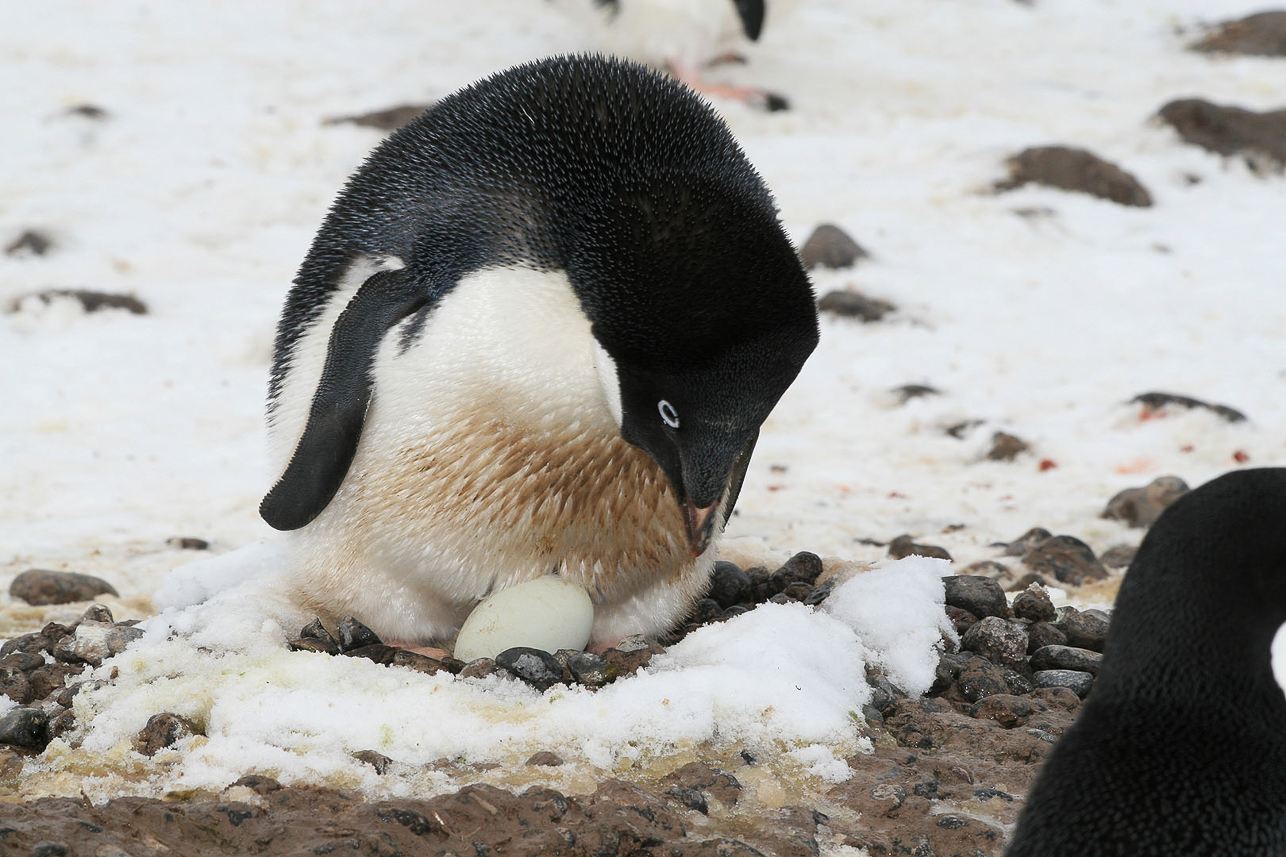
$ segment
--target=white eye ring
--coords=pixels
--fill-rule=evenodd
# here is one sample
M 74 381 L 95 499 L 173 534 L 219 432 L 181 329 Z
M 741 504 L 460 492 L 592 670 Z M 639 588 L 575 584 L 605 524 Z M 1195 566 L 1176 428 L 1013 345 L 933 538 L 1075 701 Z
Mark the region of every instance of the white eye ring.
M 679 426 L 679 417 L 675 408 L 666 400 L 660 400 L 657 407 L 661 417 L 667 426 L 677 429 Z

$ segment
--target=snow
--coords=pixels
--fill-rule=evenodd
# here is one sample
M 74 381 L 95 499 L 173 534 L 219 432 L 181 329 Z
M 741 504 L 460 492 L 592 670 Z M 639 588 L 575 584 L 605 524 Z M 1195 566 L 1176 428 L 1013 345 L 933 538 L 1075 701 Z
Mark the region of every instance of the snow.
M 306 619 L 274 592 L 277 545 L 255 508 L 270 483 L 261 414 L 275 321 L 291 277 L 335 192 L 379 138 L 373 130 L 322 120 L 442 96 L 488 73 L 540 56 L 593 47 L 543 3 L 393 1 L 361 9 L 336 0 L 103 4 L 60 0 L 6 9 L 0 77 L 1 244 L 34 226 L 57 242 L 48 256 L 0 255 L 0 306 L 45 287 L 135 293 L 151 313 L 83 313 L 67 300 L 0 316 L 0 586 L 30 566 L 98 573 L 117 586 L 116 618 L 151 616 L 145 640 L 101 669 L 119 680 L 76 698 L 79 714 L 97 713 L 80 749 L 51 744 L 27 788 L 93 796 L 221 786 L 250 769 L 379 792 L 418 793 L 444 788 L 452 775 L 422 762 L 502 763 L 498 780 L 536 749 L 555 748 L 587 769 L 622 769 L 720 744 L 755 747 L 806 778 L 843 779 L 846 754 L 859 751 L 863 664 L 877 663 L 914 689 L 928 686 L 932 645 L 939 637 L 941 563 L 912 559 L 853 576 L 823 609 L 768 607 L 690 636 L 641 675 L 597 693 L 559 688 L 542 696 L 497 680 L 458 681 L 284 649 Z M 839 223 L 875 257 L 851 271 L 814 273 L 818 293 L 850 286 L 900 308 L 879 325 L 825 317 L 820 347 L 765 427 L 732 524 L 729 556 L 767 561 L 804 549 L 843 560 L 876 561 L 899 533 L 948 548 L 960 569 L 1036 525 L 1086 540 L 1097 552 L 1140 535 L 1098 515 L 1113 493 L 1173 473 L 1195 486 L 1234 466 L 1286 465 L 1286 367 L 1279 236 L 1286 181 L 1186 145 L 1151 117 L 1169 99 L 1197 95 L 1258 110 L 1281 107 L 1286 61 L 1209 57 L 1182 50 L 1202 23 L 1259 10 L 1256 2 L 1183 0 L 1022 4 L 1000 0 L 804 0 L 790 18 L 769 25 L 748 66 L 718 69 L 712 76 L 787 93 L 795 109 L 771 115 L 717 103 L 778 200 L 787 230 L 801 242 L 820 221 Z M 1007 155 L 1050 142 L 1089 148 L 1139 177 L 1156 202 L 1141 210 L 1040 186 L 992 194 Z M 149 715 L 165 709 L 197 718 L 209 733 L 147 763 L 128 743 Z M 1143 421 L 1129 398 L 1155 389 L 1239 407 L 1250 419 L 1234 425 L 1197 410 Z M 73 616 L 0 599 L 0 635 Z M 164 544 L 178 535 L 205 537 L 222 558 L 166 576 L 192 556 Z M 1033 446 L 1013 463 L 984 460 L 994 430 L 1012 431 Z M 379 777 L 348 754 L 371 748 L 409 765 L 401 775 Z M 927 383 L 942 393 L 896 406 L 890 388 Z M 985 421 L 961 440 L 942 430 L 967 418 Z M 66 111 L 88 102 L 109 111 L 102 121 Z

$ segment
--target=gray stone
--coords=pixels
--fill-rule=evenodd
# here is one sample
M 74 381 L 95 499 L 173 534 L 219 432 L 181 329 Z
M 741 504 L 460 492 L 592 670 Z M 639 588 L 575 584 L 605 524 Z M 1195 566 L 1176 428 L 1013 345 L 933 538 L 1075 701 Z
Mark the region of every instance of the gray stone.
M 707 596 L 726 609 L 751 598 L 753 594 L 752 583 L 746 572 L 732 562 L 718 561 L 713 566 L 710 576 L 710 588 Z
M 1093 687 L 1094 676 L 1087 672 L 1062 669 L 1036 670 L 1033 677 L 1037 686 L 1041 688 L 1065 688 L 1072 691 L 1080 698 L 1085 698 Z
M 1197 41 L 1189 45 L 1189 49 L 1200 52 L 1236 54 L 1256 56 L 1286 56 L 1286 11 L 1272 10 L 1252 14 L 1243 18 L 1222 22 Z
M 997 190 L 1009 190 L 1030 183 L 1034 183 L 1071 191 L 1084 193 L 1127 206 L 1148 207 L 1152 205 L 1152 196 L 1136 177 L 1087 150 L 1065 146 L 1042 146 L 1028 148 L 1006 160 L 1010 175 L 1009 180 L 997 184 Z
M 871 297 L 855 291 L 847 290 L 831 290 L 818 301 L 818 310 L 836 315 L 857 319 L 865 323 L 871 323 L 879 321 L 888 314 L 896 310 L 896 306 L 888 301 Z
M 1055 578 L 1061 582 L 1073 585 L 1080 585 L 1086 581 L 1101 580 L 1108 576 L 1108 572 L 1095 556 L 1091 548 L 1082 541 L 1069 535 L 1056 535 L 1038 543 L 1023 555 L 1022 562 L 1034 572 Z
M 1059 610 L 1057 620 L 1052 624 L 1067 636 L 1068 645 L 1101 652 L 1105 644 L 1109 623 L 1103 614 L 1097 611 L 1080 611 L 1073 607 L 1064 607 Z
M 14 708 L 0 718 L 0 744 L 6 744 L 27 749 L 43 750 L 48 742 L 47 734 L 48 714 L 39 708 Z
M 542 692 L 563 681 L 563 668 L 552 654 L 530 647 L 514 647 L 500 653 L 495 660 L 496 665 Z
M 996 581 L 988 577 L 972 575 L 951 575 L 943 578 L 945 593 L 945 603 L 968 611 L 979 618 L 990 616 L 1005 617 L 1009 614 L 1008 603 L 1003 589 Z
M 1041 648 L 1051 645 L 1067 645 L 1067 635 L 1048 621 L 1034 623 L 1028 627 L 1029 643 L 1028 653 L 1033 653 Z
M 1030 664 L 1034 670 L 1074 670 L 1097 675 L 1104 657 L 1098 652 L 1073 646 L 1057 645 L 1048 645 L 1032 653 Z
M 8 594 L 12 597 L 37 606 L 87 601 L 104 594 L 118 596 L 117 591 L 106 581 L 86 574 L 38 569 L 32 569 L 20 573 L 11 583 Z
M 893 539 L 888 545 L 888 557 L 898 559 L 913 555 L 951 560 L 950 554 L 944 549 L 938 546 L 921 544 L 914 542 L 911 535 L 903 534 Z
M 816 228 L 800 249 L 800 258 L 805 268 L 810 269 L 818 266 L 833 269 L 841 269 L 851 267 L 860 259 L 868 258 L 870 254 L 838 226 L 828 223 L 823 223 Z
M 961 640 L 961 645 L 965 650 L 972 651 L 988 659 L 994 664 L 1016 670 L 1022 670 L 1026 664 L 1026 655 L 1028 644 L 1027 631 L 1023 625 L 993 615 L 982 619 L 970 629 Z
M 1139 528 L 1150 527 L 1167 507 L 1190 490 L 1188 485 L 1180 478 L 1172 476 L 1161 476 L 1144 487 L 1126 489 L 1113 496 L 1101 514 L 1102 518 L 1123 521 L 1130 527 Z
M 139 752 L 150 757 L 165 748 L 170 747 L 187 738 L 201 733 L 200 727 L 190 719 L 170 712 L 162 712 L 151 717 L 136 738 L 135 745 Z
M 574 680 L 579 684 L 590 687 L 601 687 L 610 682 L 613 676 L 606 658 L 594 653 L 582 651 L 568 652 L 566 662 L 567 666 Z
M 106 659 L 124 652 L 129 645 L 142 637 L 145 633 L 140 629 L 129 625 L 83 620 L 76 625 L 73 635 L 61 638 L 55 645 L 52 654 L 58 660 L 71 663 L 87 663 L 97 667 Z
M 1055 619 L 1056 611 L 1047 590 L 1038 584 L 1033 584 L 1015 597 L 1012 606 L 1013 615 L 1018 618 L 1027 619 L 1033 622 L 1049 622 Z

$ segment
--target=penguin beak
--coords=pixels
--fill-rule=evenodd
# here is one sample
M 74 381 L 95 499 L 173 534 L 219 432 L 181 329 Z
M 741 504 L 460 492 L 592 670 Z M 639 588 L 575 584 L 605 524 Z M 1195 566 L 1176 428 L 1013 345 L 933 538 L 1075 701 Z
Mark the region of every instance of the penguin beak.
M 683 509 L 684 519 L 693 557 L 699 557 L 708 547 L 716 517 L 715 513 L 719 506 L 718 502 L 705 507 L 698 507 L 689 499 L 684 502 Z

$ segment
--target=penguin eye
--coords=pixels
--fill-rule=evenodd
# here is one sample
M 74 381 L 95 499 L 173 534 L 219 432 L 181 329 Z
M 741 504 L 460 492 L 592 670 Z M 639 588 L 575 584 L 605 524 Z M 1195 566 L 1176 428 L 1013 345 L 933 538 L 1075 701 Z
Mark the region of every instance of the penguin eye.
M 675 408 L 666 400 L 660 400 L 658 403 L 658 410 L 662 419 L 667 426 L 677 429 L 679 426 L 679 417 Z

